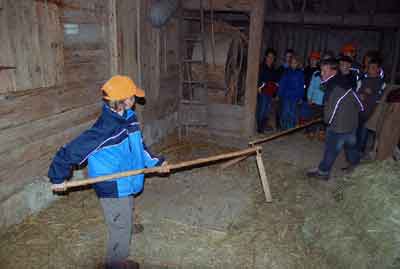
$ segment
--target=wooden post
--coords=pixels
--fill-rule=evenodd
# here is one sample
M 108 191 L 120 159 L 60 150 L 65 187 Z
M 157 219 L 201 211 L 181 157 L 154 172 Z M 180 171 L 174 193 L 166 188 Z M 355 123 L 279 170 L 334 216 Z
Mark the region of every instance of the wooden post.
M 142 24 L 141 15 L 141 1 L 137 1 L 136 8 L 136 32 L 137 36 L 136 41 L 136 47 L 137 67 L 138 65 L 137 72 L 137 82 L 139 86 L 143 88 L 142 71 L 142 64 L 141 41 L 142 43 L 141 34 L 141 28 Z
M 390 82 L 393 85 L 395 82 L 399 60 L 400 54 L 400 27 L 398 30 L 397 28 L 396 40 L 394 54 L 393 62 L 392 66 Z
M 262 38 L 264 22 L 264 18 L 265 0 L 254 0 L 250 16 L 249 43 L 248 50 L 247 69 L 246 80 L 245 103 L 246 118 L 245 127 L 245 135 L 250 136 L 254 134 L 255 128 L 255 114 L 256 110 L 257 98 L 257 86 L 259 71 L 260 58 L 262 42 Z
M 261 153 L 261 149 L 258 149 L 256 155 L 256 159 L 257 165 L 261 180 L 266 200 L 266 202 L 272 202 L 272 198 L 268 181 L 265 169 L 263 162 Z
M 118 69 L 119 62 L 118 49 L 118 40 L 117 27 L 116 0 L 111 0 L 107 3 L 109 3 L 109 13 L 108 17 L 109 31 L 109 39 L 110 41 L 109 46 L 110 68 L 110 76 L 118 74 L 119 70 Z

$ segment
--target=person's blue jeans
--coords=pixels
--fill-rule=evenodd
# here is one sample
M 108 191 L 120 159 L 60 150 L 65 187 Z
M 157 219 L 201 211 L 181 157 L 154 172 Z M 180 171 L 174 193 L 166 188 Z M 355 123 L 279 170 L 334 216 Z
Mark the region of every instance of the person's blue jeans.
M 297 100 L 283 99 L 281 103 L 281 104 L 280 125 L 281 129 L 285 130 L 288 129 L 295 127 L 297 123 Z
M 264 130 L 267 120 L 270 108 L 271 107 L 272 97 L 268 95 L 264 94 L 258 94 L 257 97 L 257 107 L 256 114 L 257 128 L 259 132 L 265 131 Z
M 368 140 L 369 131 L 365 126 L 365 121 L 360 121 L 359 126 L 357 130 L 357 147 L 360 153 L 361 154 L 363 154 L 365 152 Z
M 347 161 L 352 165 L 357 165 L 360 161 L 360 155 L 357 146 L 357 142 L 356 131 L 348 133 L 337 133 L 328 129 L 326 135 L 324 155 L 322 160 L 319 165 L 319 169 L 320 173 L 324 174 L 329 175 L 335 161 L 342 149 L 344 149 Z

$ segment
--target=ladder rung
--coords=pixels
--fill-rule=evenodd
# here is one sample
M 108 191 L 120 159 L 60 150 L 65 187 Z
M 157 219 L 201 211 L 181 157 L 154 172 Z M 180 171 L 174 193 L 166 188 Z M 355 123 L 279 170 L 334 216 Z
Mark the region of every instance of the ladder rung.
M 207 105 L 203 102 L 194 100 L 182 99 L 181 102 L 181 104 L 185 104 L 200 105 Z
M 202 63 L 202 61 L 201 60 L 187 59 L 183 59 L 183 62 L 188 63 Z
M 194 81 L 188 80 L 183 80 L 183 83 L 190 84 L 205 84 L 206 82 L 207 81 L 202 81 L 192 80 Z
M 195 42 L 199 42 L 203 41 L 203 38 L 199 37 L 185 37 L 184 40 L 187 41 Z
M 186 20 L 201 20 L 201 18 L 200 17 L 192 16 L 183 16 L 183 19 Z

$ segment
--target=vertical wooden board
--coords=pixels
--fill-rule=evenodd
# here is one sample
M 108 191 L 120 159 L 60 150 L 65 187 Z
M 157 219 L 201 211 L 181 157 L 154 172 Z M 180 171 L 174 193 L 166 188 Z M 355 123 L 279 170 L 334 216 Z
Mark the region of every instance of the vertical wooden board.
M 7 66 L 15 66 L 15 59 L 12 53 L 7 53 L 12 51 L 11 46 L 11 41 L 9 37 L 9 30 L 8 14 L 10 9 L 7 0 L 0 0 L 0 6 L 2 9 L 0 12 L 0 52 L 1 50 L 0 57 L 0 65 Z M 0 73 L 0 94 L 11 91 L 15 91 L 15 76 L 16 70 L 2 70 Z
M 120 69 L 121 67 L 120 73 L 130 76 L 135 82 L 137 80 L 138 66 L 137 58 L 136 23 L 136 1 L 121 0 L 123 1 L 117 1 L 117 30 L 119 39 Z
M 146 109 L 150 109 L 151 106 L 155 103 L 158 93 L 160 86 L 160 64 L 159 50 L 157 50 L 157 44 L 160 45 L 159 40 L 160 30 L 153 27 L 152 26 L 147 18 L 150 7 L 150 1 L 141 1 L 143 6 L 141 15 L 142 17 L 141 21 L 142 27 L 141 35 L 143 42 L 141 42 L 143 45 L 141 49 L 143 64 L 142 73 L 143 71 L 143 84 L 146 91 L 146 95 L 147 101 Z
M 250 19 L 249 40 L 247 66 L 246 83 L 245 100 L 246 116 L 248 120 L 243 131 L 245 135 L 249 136 L 254 134 L 255 128 L 255 119 L 257 90 L 257 82 L 259 73 L 259 69 L 261 49 L 262 37 L 264 24 L 265 2 L 264 0 L 255 0 L 253 3 Z
M 63 31 L 60 20 L 60 11 L 56 5 L 54 4 L 47 3 L 42 10 L 44 16 L 39 17 L 40 43 L 41 54 L 45 57 L 43 60 L 43 67 L 44 79 L 43 86 L 47 87 L 61 84 L 63 80 L 63 69 L 64 65 L 63 60 L 64 59 L 63 52 Z

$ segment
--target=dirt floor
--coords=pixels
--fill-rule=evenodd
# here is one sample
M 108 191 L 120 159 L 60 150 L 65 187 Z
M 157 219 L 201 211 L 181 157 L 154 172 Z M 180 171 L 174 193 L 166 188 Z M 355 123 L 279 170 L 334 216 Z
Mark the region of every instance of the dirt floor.
M 328 183 L 307 179 L 304 175 L 307 169 L 316 165 L 321 157 L 323 147 L 320 142 L 307 140 L 301 132 L 264 145 L 263 157 L 271 186 L 273 202 L 266 204 L 254 158 L 250 158 L 226 170 L 220 170 L 220 164 L 174 173 L 168 177 L 154 177 L 147 180 L 144 192 L 135 200 L 137 220 L 144 225 L 144 232 L 135 235 L 130 256 L 143 264 L 142 268 L 240 268 L 313 269 L 336 268 L 326 263 L 324 256 L 316 250 L 309 249 L 302 240 L 301 227 L 304 222 L 304 213 L 306 209 L 324 206 L 332 202 L 331 194 L 335 187 L 335 180 Z M 0 268 L 96 268 L 104 257 L 106 232 L 101 210 L 94 192 L 90 189 L 70 193 L 57 201 L 44 211 L 11 228 L 0 239 Z M 172 138 L 163 144 L 156 146 L 154 150 L 165 155 L 171 163 L 229 151 L 233 149 L 219 147 L 215 144 L 192 138 L 182 143 L 178 143 Z M 336 166 L 334 174 L 340 177 L 340 167 L 344 165 L 342 156 Z

